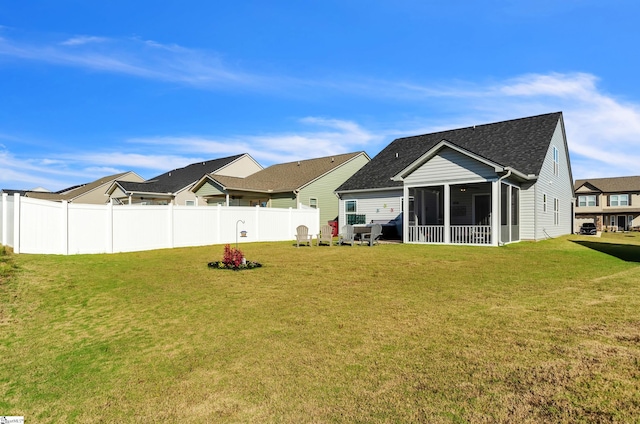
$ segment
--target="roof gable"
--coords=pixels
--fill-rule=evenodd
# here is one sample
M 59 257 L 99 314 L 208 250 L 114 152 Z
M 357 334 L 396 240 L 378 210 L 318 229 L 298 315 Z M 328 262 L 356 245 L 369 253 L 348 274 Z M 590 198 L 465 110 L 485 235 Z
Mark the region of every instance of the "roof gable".
M 414 165 L 420 158 L 425 157 L 444 140 L 469 154 L 485 160 L 498 166 L 508 167 L 524 175 L 538 175 L 543 163 L 553 135 L 562 117 L 561 111 L 548 114 L 470 127 L 396 139 L 342 185 L 337 191 L 344 191 L 370 189 L 402 187 L 402 181 L 392 181 L 391 178 Z
M 495 167 L 496 164 L 484 158 L 467 151 L 446 140 L 443 140 L 397 174 L 391 178 L 395 181 L 402 180 L 441 152 L 444 148 L 449 148 L 461 154 L 490 167 Z

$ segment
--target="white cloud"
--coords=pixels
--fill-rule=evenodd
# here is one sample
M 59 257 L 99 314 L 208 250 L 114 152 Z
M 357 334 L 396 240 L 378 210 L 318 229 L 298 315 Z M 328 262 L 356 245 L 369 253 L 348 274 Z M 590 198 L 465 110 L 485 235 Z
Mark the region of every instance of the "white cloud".
M 108 38 L 104 37 L 90 36 L 77 36 L 66 40 L 60 43 L 61 45 L 66 46 L 76 46 L 88 44 L 93 43 L 100 43 L 108 41 Z
M 23 181 L 54 188 L 61 188 L 113 173 L 134 170 L 145 178 L 195 162 L 247 152 L 265 166 L 272 164 L 348 152 L 364 150 L 372 156 L 394 138 L 563 110 L 571 156 L 574 178 L 640 175 L 640 105 L 620 99 L 602 90 L 595 75 L 584 73 L 550 73 L 525 75 L 499 82 L 477 83 L 455 81 L 446 85 L 441 82 L 436 86 L 378 81 L 369 87 L 360 82 L 350 96 L 374 97 L 379 101 L 400 99 L 407 104 L 429 104 L 432 110 L 439 112 L 446 105 L 447 113 L 421 114 L 402 122 L 378 120 L 378 128 L 366 127 L 354 120 L 312 116 L 301 118 L 285 130 L 261 133 L 226 135 L 208 134 L 186 135 L 159 135 L 155 137 L 133 137 L 122 142 L 112 140 L 113 151 L 88 151 L 71 154 L 40 152 L 41 158 L 18 159 L 10 157 L 6 149 L 0 149 L 0 165 L 6 171 L 0 177 L 0 182 Z M 153 50 L 180 51 L 183 47 L 138 41 Z M 9 134 L 0 134 L 0 139 L 16 142 L 16 137 Z M 104 66 L 114 70 L 120 65 L 107 61 Z M 343 85 L 343 93 L 357 86 Z M 146 150 L 161 154 L 145 154 Z M 122 69 L 132 74 L 136 70 Z
M 110 38 L 91 36 L 77 36 L 58 42 L 22 42 L 6 38 L 0 38 L 0 55 L 20 59 L 95 70 L 183 84 L 205 89 L 222 88 L 229 86 L 249 86 L 266 89 L 275 85 L 275 80 L 233 69 L 212 52 L 185 48 L 175 44 L 165 45 L 154 41 L 135 38 Z
M 640 104 L 622 100 L 611 94 L 604 92 L 598 85 L 598 77 L 587 73 L 552 73 L 548 74 L 528 74 L 504 81 L 485 84 L 453 83 L 447 88 L 402 84 L 382 84 L 384 95 L 416 101 L 431 101 L 436 109 L 443 102 L 454 101 L 447 105 L 448 117 L 432 122 L 431 126 L 416 128 L 414 134 L 498 121 L 558 111 L 563 111 L 573 170 L 574 178 L 634 175 L 640 175 Z M 372 86 L 369 93 L 376 89 Z
M 248 153 L 264 165 L 325 156 L 338 153 L 344 153 L 363 150 L 371 143 L 380 141 L 382 136 L 366 130 L 353 121 L 313 117 L 306 117 L 298 121 L 304 126 L 302 130 L 296 132 L 290 131 L 279 133 L 252 135 L 237 135 L 232 137 L 198 136 L 133 138 L 127 141 L 133 144 L 140 144 L 157 146 L 165 151 L 179 152 L 183 154 L 195 153 L 206 156 L 204 159 L 244 153 Z M 320 128 L 316 131 L 306 129 L 309 124 Z
M 634 175 L 640 174 L 640 111 L 640 105 L 620 100 L 598 88 L 597 79 L 594 75 L 582 73 L 570 74 L 529 75 L 518 78 L 503 85 L 500 91 L 507 95 L 507 107 L 515 103 L 526 106 L 533 99 L 532 106 L 538 109 L 544 104 L 550 111 L 562 110 L 564 114 L 568 141 L 573 161 L 574 174 L 577 178 Z

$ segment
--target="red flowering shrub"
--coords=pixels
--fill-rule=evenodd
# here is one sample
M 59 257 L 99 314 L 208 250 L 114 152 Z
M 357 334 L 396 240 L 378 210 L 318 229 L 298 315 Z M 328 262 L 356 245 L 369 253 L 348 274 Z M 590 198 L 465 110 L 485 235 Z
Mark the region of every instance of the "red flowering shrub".
M 243 257 L 244 257 L 243 253 L 239 249 L 233 248 L 228 244 L 226 244 L 224 250 L 223 264 L 227 267 L 234 268 L 238 268 L 242 263 Z
M 209 262 L 207 267 L 217 269 L 230 269 L 236 271 L 246 269 L 250 269 L 262 267 L 261 263 L 245 260 L 243 252 L 238 249 L 233 248 L 228 244 L 224 248 L 223 260 L 219 261 Z

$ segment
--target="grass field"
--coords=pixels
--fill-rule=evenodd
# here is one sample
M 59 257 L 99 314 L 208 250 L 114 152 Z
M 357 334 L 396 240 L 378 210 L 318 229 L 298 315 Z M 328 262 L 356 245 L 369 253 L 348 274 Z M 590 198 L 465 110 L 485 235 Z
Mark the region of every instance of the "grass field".
M 294 248 L 290 242 L 240 245 L 248 259 L 263 263 L 262 268 L 238 272 L 208 269 L 207 262 L 221 259 L 223 245 L 124 254 L 61 256 L 0 254 L 0 415 L 23 415 L 27 423 L 80 422 L 255 422 L 263 423 L 420 422 L 640 422 L 640 234 L 604 234 L 602 238 L 574 236 L 534 243 L 524 242 L 499 248 L 386 244 L 375 246 Z

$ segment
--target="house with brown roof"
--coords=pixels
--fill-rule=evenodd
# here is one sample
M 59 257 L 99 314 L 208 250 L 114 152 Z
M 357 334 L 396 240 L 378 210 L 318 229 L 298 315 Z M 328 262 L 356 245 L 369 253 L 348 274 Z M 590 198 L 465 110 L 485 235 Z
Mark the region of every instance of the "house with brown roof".
M 624 177 L 581 179 L 575 181 L 575 232 L 585 222 L 595 222 L 598 231 L 617 231 L 640 230 L 640 176 L 627 176 Z
M 116 181 L 122 181 L 135 183 L 144 181 L 144 179 L 136 173 L 132 171 L 125 172 L 103 177 L 91 182 L 70 187 L 64 189 L 56 192 L 50 192 L 42 189 L 26 190 L 4 190 L 4 192 L 12 193 L 16 192 L 25 197 L 35 198 L 43 200 L 56 201 L 60 202 L 65 201 L 71 203 L 94 204 L 103 204 L 108 203 L 109 198 L 106 194 L 107 189 Z
M 338 214 L 338 199 L 333 191 L 369 161 L 369 156 L 364 152 L 355 152 L 273 165 L 243 178 L 216 174 L 204 175 L 190 190 L 209 205 L 244 206 L 257 206 L 277 208 L 320 208 L 320 224 L 336 218 Z

